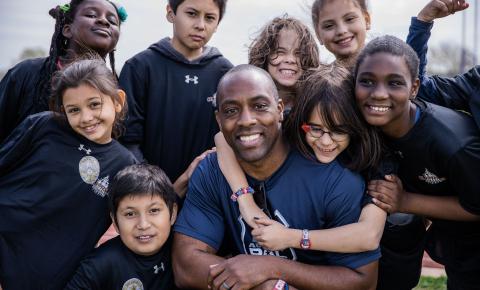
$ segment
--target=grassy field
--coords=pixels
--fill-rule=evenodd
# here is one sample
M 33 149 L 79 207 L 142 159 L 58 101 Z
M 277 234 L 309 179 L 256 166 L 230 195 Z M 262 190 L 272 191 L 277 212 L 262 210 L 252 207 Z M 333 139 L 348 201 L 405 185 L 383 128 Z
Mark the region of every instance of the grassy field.
M 424 277 L 422 276 L 419 283 L 416 288 L 413 289 L 416 290 L 446 290 L 446 280 L 447 280 L 445 276 L 437 277 L 439 278 L 429 277 Z

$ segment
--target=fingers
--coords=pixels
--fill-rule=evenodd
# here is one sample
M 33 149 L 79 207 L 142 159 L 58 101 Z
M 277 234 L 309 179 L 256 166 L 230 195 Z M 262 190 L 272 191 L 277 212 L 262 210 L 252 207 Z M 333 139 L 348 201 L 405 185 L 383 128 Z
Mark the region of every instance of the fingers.
M 218 264 L 214 264 L 209 266 L 210 267 L 209 274 L 207 280 L 207 284 L 210 286 L 208 287 L 213 286 L 213 282 L 217 276 L 221 274 L 224 270 L 225 269 L 222 265 Z M 213 289 L 215 289 L 214 287 Z
M 455 14 L 453 13 L 464 10 L 468 8 L 469 6 L 469 4 L 464 0 L 456 0 L 458 1 L 453 1 L 451 10 L 450 11 L 451 14 Z
M 274 221 L 268 218 L 260 217 L 255 217 L 254 220 L 257 225 L 268 226 L 273 224 L 274 222 Z
M 373 180 L 368 183 L 368 188 L 367 186 L 368 191 L 381 191 L 379 192 L 391 191 L 397 188 L 397 186 L 395 182 L 387 180 Z
M 383 210 L 387 212 L 392 213 L 392 206 L 379 200 L 375 198 L 373 198 L 372 201 L 374 204 Z

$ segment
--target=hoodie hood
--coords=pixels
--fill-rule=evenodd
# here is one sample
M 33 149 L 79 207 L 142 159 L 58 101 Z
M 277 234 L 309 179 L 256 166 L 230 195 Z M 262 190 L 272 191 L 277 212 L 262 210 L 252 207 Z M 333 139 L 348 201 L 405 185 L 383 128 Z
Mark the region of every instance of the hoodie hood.
M 214 47 L 206 46 L 204 48 L 201 56 L 191 61 L 187 59 L 171 45 L 171 40 L 168 36 L 155 43 L 148 48 L 154 51 L 160 53 L 166 57 L 176 61 L 182 63 L 190 65 L 202 65 L 209 62 L 215 58 L 222 57 L 222 55 L 218 49 Z

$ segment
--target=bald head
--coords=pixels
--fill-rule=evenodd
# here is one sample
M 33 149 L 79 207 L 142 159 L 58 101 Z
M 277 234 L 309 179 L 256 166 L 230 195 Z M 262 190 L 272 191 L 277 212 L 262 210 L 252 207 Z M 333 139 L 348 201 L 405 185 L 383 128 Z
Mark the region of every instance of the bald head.
M 231 87 L 236 85 L 240 82 L 244 82 L 258 85 L 262 86 L 268 90 L 274 98 L 278 101 L 278 92 L 274 82 L 270 75 L 264 70 L 255 66 L 247 64 L 243 64 L 234 67 L 225 74 L 221 79 L 218 85 L 216 101 L 218 106 L 219 106 Z

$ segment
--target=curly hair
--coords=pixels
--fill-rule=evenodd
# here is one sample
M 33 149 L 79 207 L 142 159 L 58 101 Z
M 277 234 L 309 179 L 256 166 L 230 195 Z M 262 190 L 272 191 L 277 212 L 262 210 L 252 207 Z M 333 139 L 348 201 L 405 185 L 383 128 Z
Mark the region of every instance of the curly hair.
M 319 50 L 314 37 L 308 28 L 300 21 L 285 14 L 284 16 L 275 18 L 266 24 L 255 39 L 253 41 L 249 47 L 248 59 L 249 63 L 265 70 L 268 70 L 268 65 L 272 63 L 272 58 L 278 49 L 280 32 L 284 29 L 291 29 L 297 33 L 299 41 L 299 50 L 300 66 L 304 73 L 300 80 L 303 80 L 308 72 L 309 71 L 318 67 L 320 63 L 319 56 Z
M 341 155 L 342 164 L 353 171 L 362 172 L 378 166 L 382 153 L 382 144 L 377 129 L 367 124 L 357 106 L 355 100 L 353 79 L 349 70 L 341 66 L 333 65 L 323 65 L 306 79 L 299 89 L 300 93 L 297 104 L 293 108 L 290 117 L 287 122 L 285 130 L 288 139 L 305 157 L 315 160 L 315 155 L 306 140 L 305 134 L 301 129 L 302 124 L 307 123 L 315 110 L 322 120 L 326 128 L 331 131 L 341 132 L 349 135 L 350 139 L 349 145 Z

